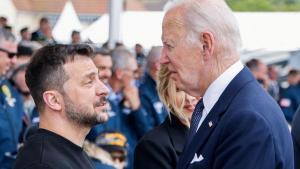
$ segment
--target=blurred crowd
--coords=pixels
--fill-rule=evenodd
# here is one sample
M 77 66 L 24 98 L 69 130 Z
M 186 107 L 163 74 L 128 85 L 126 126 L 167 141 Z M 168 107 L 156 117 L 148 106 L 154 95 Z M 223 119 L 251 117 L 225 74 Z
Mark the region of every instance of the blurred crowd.
M 110 90 L 108 98 L 109 104 L 109 108 L 107 111 L 109 119 L 106 123 L 97 125 L 91 130 L 86 139 L 84 146 L 85 150 L 99 168 L 103 167 L 120 169 L 127 168 L 133 168 L 134 149 L 138 142 L 143 136 L 147 132 L 162 123 L 168 115 L 168 111 L 159 97 L 157 90 L 157 74 L 160 68 L 159 60 L 162 47 L 153 47 L 146 53 L 141 44 L 135 44 L 134 53 L 121 43 L 117 43 L 115 49 L 109 49 L 107 44 L 99 45 L 91 44 L 94 49 L 94 63 L 99 71 L 99 77 Z M 37 128 L 39 121 L 39 114 L 25 81 L 25 74 L 26 68 L 34 52 L 43 46 L 57 43 L 53 37 L 51 27 L 47 18 L 41 18 L 39 29 L 31 33 L 27 27 L 20 30 L 20 39 L 17 43 L 16 37 L 12 32 L 12 27 L 8 25 L 6 17 L 0 17 L 0 119 L 0 169 L 11 169 L 15 159 L 19 148 L 22 144 Z M 289 72 L 287 77 L 288 87 L 284 88 L 279 84 L 278 77 L 278 72 L 275 66 L 268 66 L 258 59 L 252 59 L 246 63 L 247 67 L 251 70 L 254 76 L 262 86 L 277 102 L 280 106 L 288 123 L 290 124 L 296 111 L 300 104 L 300 70 L 292 69 Z M 81 43 L 80 32 L 75 30 L 71 34 L 71 44 L 77 44 Z M 6 45 L 6 41 L 14 42 L 15 46 Z

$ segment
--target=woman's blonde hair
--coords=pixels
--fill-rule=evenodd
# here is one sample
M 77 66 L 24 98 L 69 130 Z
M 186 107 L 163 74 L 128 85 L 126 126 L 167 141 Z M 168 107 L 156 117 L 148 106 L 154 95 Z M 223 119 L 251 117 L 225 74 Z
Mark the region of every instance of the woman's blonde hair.
M 187 126 L 189 127 L 190 126 L 190 122 L 187 115 L 184 113 L 184 109 L 183 109 L 185 102 L 186 93 L 182 91 L 181 92 L 177 92 L 176 86 L 174 81 L 170 77 L 170 73 L 166 65 L 161 65 L 160 69 L 158 73 L 158 83 L 157 88 L 159 96 L 161 100 L 167 108 L 168 109 L 170 120 L 171 118 L 170 113 L 171 113 L 177 117 L 182 122 Z M 180 102 L 176 101 L 176 97 L 180 97 Z

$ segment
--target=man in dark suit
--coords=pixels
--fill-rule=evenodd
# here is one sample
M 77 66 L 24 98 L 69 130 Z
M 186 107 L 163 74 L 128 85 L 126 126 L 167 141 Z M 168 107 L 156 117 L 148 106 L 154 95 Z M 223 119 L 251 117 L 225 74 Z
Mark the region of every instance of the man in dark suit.
M 174 79 L 179 90 L 183 90 L 193 96 L 203 98 L 197 105 L 192 117 L 189 137 L 185 149 L 181 155 L 177 167 L 179 169 L 212 169 L 294 169 L 294 160 L 292 140 L 282 112 L 274 100 L 265 92 L 252 75 L 248 68 L 244 67 L 240 61 L 239 54 L 241 43 L 240 34 L 233 13 L 223 0 L 193 0 L 180 2 L 168 10 L 163 21 L 163 27 L 162 39 L 164 46 L 160 63 L 167 65 L 171 73 L 170 78 Z
M 295 114 L 292 127 L 292 134 L 294 145 L 295 165 L 295 169 L 299 169 L 300 167 L 300 107 L 299 105 L 297 112 Z

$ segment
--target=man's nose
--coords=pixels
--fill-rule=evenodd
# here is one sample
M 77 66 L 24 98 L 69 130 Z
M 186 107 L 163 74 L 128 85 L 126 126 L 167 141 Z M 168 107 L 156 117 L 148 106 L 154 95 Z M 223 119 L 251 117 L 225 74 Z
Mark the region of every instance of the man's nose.
M 96 90 L 96 94 L 99 95 L 101 95 L 108 96 L 109 92 L 109 90 L 104 83 L 100 80 L 99 80 L 97 84 Z
M 169 60 L 167 54 L 165 50 L 165 49 L 164 47 L 161 53 L 160 60 L 160 64 L 165 64 L 169 63 Z

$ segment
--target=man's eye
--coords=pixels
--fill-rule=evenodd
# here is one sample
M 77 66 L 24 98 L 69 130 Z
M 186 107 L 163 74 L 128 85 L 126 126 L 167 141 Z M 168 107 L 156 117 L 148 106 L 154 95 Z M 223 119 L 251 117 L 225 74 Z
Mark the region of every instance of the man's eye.
M 168 44 L 165 46 L 170 50 L 174 48 L 172 45 Z
M 90 81 L 86 82 L 86 84 L 92 84 L 93 82 L 94 81 Z

